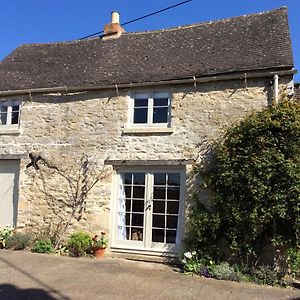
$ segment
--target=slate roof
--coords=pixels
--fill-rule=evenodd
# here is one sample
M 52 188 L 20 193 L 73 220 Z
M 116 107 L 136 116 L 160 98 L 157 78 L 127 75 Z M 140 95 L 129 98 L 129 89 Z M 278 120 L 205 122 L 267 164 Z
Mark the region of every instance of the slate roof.
M 136 33 L 125 33 L 118 39 L 103 41 L 100 37 L 78 41 L 44 44 L 30 44 L 20 46 L 0 63 L 0 91 L 11 90 L 61 86 L 104 85 L 127 83 L 155 82 L 177 79 L 207 76 L 235 72 L 268 69 L 290 69 L 294 66 L 288 24 L 287 9 L 283 7 L 272 11 L 210 22 L 169 29 Z

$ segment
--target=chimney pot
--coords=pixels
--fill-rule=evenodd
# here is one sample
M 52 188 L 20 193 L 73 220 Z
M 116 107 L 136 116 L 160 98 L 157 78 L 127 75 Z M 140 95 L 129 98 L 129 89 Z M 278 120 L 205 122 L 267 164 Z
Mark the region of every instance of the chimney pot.
M 118 23 L 119 25 L 120 21 L 120 16 L 118 12 L 112 12 L 111 15 L 111 23 Z
M 125 33 L 125 30 L 121 27 L 120 22 L 120 16 L 118 12 L 112 12 L 111 15 L 111 23 L 104 26 L 104 35 L 101 40 L 105 40 L 119 38 L 124 31 Z

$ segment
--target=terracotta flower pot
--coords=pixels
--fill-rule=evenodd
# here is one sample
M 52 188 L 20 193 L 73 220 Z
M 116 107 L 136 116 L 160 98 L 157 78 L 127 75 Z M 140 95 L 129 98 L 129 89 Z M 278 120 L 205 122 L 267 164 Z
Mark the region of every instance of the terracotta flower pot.
M 94 255 L 96 258 L 96 259 L 100 259 L 104 257 L 105 253 L 105 248 L 95 248 L 93 249 Z

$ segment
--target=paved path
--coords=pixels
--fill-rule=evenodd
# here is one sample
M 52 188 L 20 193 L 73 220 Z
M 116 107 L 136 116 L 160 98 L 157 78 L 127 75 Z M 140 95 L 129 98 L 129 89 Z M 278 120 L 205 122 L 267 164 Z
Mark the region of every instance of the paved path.
M 51 255 L 35 254 L 24 251 L 14 251 L 0 250 L 0 300 L 55 300 L 123 299 L 201 299 L 205 300 L 218 299 L 233 299 L 244 300 L 267 299 L 300 299 L 300 291 L 288 289 L 265 287 L 250 284 L 220 281 L 181 274 L 175 271 L 171 267 L 160 264 L 137 262 L 120 259 L 107 258 L 100 260 L 85 258 L 78 259 Z

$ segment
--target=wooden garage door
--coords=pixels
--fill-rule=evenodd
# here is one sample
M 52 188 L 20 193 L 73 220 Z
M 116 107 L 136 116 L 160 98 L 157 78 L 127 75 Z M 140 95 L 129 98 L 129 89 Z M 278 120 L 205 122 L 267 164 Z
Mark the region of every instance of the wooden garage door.
M 0 160 L 0 227 L 3 227 L 7 225 L 12 226 L 16 226 L 17 219 L 18 189 L 19 178 L 20 160 Z

